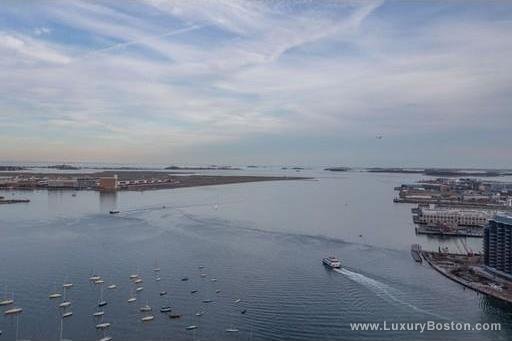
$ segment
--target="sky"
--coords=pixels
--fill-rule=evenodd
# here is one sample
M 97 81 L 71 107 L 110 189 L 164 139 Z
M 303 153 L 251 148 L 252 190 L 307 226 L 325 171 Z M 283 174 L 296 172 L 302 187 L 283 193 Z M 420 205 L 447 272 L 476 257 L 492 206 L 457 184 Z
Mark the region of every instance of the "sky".
M 293 165 L 512 168 L 512 1 L 308 1 L 168 0 L 112 1 L 1 1 L 0 6 L 0 161 L 83 161 L 174 164 Z

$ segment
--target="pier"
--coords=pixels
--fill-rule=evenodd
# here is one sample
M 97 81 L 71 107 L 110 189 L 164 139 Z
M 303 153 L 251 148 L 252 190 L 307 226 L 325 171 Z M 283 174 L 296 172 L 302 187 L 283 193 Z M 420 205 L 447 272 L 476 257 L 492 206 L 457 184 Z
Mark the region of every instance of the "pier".
M 506 280 L 488 273 L 483 267 L 480 255 L 466 255 L 436 252 L 432 252 L 422 251 L 422 255 L 425 260 L 431 267 L 444 276 L 461 285 L 475 291 L 495 298 L 512 304 L 512 282 Z

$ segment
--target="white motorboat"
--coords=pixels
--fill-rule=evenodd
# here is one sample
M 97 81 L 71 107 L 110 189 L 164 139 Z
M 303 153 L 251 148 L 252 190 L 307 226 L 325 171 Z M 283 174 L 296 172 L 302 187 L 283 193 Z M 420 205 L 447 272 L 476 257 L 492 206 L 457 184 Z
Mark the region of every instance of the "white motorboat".
M 338 259 L 338 258 L 334 256 L 329 256 L 331 257 L 326 257 L 322 259 L 322 263 L 326 266 L 330 268 L 335 269 L 341 268 L 341 263 Z

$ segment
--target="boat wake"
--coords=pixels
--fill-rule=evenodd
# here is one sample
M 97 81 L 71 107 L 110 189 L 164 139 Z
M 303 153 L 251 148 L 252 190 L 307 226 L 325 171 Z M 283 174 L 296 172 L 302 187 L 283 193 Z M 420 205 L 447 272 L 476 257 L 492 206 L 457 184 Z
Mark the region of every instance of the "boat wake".
M 345 268 L 340 269 L 334 269 L 332 270 L 338 273 L 344 275 L 353 281 L 363 285 L 374 292 L 378 296 L 391 303 L 397 304 L 408 307 L 416 311 L 441 319 L 445 320 L 449 320 L 448 318 L 438 314 L 425 310 L 405 301 L 399 297 L 402 293 L 400 291 L 386 284 L 371 278 L 359 273 L 351 271 Z

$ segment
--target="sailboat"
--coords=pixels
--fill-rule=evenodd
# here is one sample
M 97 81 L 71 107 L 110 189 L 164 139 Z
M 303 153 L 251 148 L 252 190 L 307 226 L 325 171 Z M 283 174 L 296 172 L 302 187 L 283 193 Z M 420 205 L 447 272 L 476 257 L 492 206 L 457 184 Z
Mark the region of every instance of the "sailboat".
M 59 304 L 60 309 L 61 308 L 65 308 L 70 306 L 71 304 L 71 302 L 69 301 L 65 301 Z
M 4 315 L 15 315 L 20 313 L 24 310 L 21 308 L 14 308 L 4 311 Z
M 96 329 L 103 329 L 107 328 L 111 326 L 111 324 L 107 322 L 103 322 L 103 318 L 101 317 L 100 323 L 96 324 Z
M 144 322 L 152 321 L 154 318 L 154 316 L 152 315 L 148 315 L 143 317 L 140 319 Z
M 138 299 L 134 296 L 133 289 L 132 287 L 131 292 L 130 297 L 129 297 L 127 301 L 129 302 L 127 303 L 132 303 L 136 301 Z
M 143 290 L 145 288 L 143 287 L 137 287 L 136 290 L 137 293 Z
M 109 289 L 116 289 L 117 287 L 117 285 L 116 284 L 112 284 L 107 287 Z
M 0 301 L 0 306 L 4 306 L 9 305 L 14 303 L 14 298 L 12 293 L 10 299 L 7 295 L 7 286 L 5 289 L 5 297 L 4 299 Z
M 94 315 L 92 316 L 96 317 L 100 317 L 104 315 L 104 311 L 98 311 L 92 314 Z
M 71 304 L 71 302 L 66 300 L 67 289 L 71 287 L 72 286 L 64 286 L 63 284 L 63 291 L 64 293 L 63 298 L 63 302 L 59 304 L 59 307 L 62 308 L 66 308 L 70 306 Z
M 57 288 L 56 282 L 55 284 L 55 291 L 49 295 L 49 299 L 54 299 L 62 297 L 62 294 L 58 293 L 56 288 Z
M 148 300 L 147 300 L 145 305 L 139 308 L 141 309 L 138 309 L 142 312 L 148 312 L 152 310 L 151 306 L 148 304 Z
M 103 329 L 103 337 L 97 341 L 112 341 L 112 337 L 108 336 L 106 336 L 105 331 L 105 329 Z
M 164 306 L 160 308 L 160 312 L 165 313 L 171 312 L 171 310 L 172 310 L 170 306 Z
M 111 324 L 107 322 L 102 322 L 97 324 L 96 325 L 96 329 L 104 329 L 110 327 Z
M 106 302 L 103 298 L 103 286 L 100 286 L 100 296 L 98 302 L 98 307 L 102 307 L 106 305 L 107 305 L 107 300 Z

